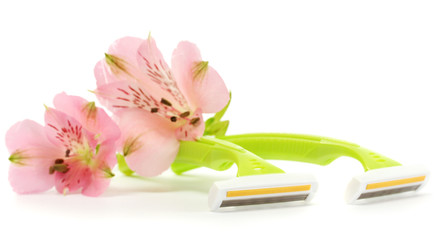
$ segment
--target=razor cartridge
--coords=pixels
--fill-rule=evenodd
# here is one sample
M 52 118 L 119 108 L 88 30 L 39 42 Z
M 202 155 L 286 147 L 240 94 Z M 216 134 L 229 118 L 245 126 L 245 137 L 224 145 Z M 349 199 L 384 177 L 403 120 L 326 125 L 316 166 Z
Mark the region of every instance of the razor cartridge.
M 204 137 L 196 141 L 185 141 L 181 142 L 180 150 L 177 157 L 171 167 L 174 172 L 178 174 L 200 167 L 207 167 L 219 171 L 223 171 L 229 169 L 233 164 L 237 164 L 237 177 L 229 180 L 215 182 L 210 189 L 208 199 L 209 206 L 211 210 L 217 210 L 221 208 L 245 206 L 252 205 L 274 203 L 297 202 L 307 202 L 311 199 L 317 188 L 317 181 L 311 174 L 287 174 L 282 170 L 249 151 L 236 144 L 217 138 Z
M 347 189 L 345 198 L 348 203 L 352 203 L 363 202 L 371 199 L 408 192 L 415 192 L 421 189 L 428 180 L 428 170 L 421 166 L 396 166 L 394 167 L 390 167 L 371 170 L 353 178 L 349 184 Z
M 307 174 L 265 174 L 263 175 L 253 175 L 235 178 L 230 180 L 220 181 L 214 183 L 209 192 L 208 203 L 211 210 L 215 211 L 222 208 L 231 207 L 236 207 L 262 204 L 292 202 L 309 202 L 317 189 L 317 182 L 313 175 Z

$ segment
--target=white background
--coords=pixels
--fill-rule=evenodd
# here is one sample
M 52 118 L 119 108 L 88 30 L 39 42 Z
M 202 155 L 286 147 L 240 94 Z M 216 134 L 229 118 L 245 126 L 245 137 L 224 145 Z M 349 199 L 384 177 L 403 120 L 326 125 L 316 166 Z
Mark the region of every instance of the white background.
M 179 238 L 224 239 L 254 238 L 315 239 L 331 238 L 346 239 L 393 239 L 404 238 L 439 239 L 440 192 L 440 150 L 441 10 L 440 1 L 218 1 L 138 1 L 104 2 L 92 1 L 41 1 L 1 1 L 0 6 L 0 20 L 1 136 L 14 122 L 28 118 L 43 123 L 44 104 L 51 105 L 53 95 L 62 91 L 95 100 L 94 95 L 86 91 L 96 89 L 92 68 L 114 40 L 127 35 L 146 38 L 150 30 L 167 61 L 179 40 L 190 40 L 198 45 L 204 58 L 219 72 L 233 93 L 232 105 L 225 117 L 231 121 L 229 133 L 268 132 L 305 133 L 332 137 L 354 142 L 390 157 L 404 164 L 423 164 L 433 171 L 430 182 L 417 196 L 358 206 L 346 205 L 343 200 L 344 190 L 351 177 L 362 172 L 361 164 L 344 157 L 326 167 L 282 162 L 273 162 L 288 172 L 313 172 L 320 181 L 319 192 L 309 206 L 266 208 L 224 213 L 210 213 L 206 204 L 207 192 L 212 182 L 234 176 L 234 169 L 221 173 L 208 170 L 198 170 L 182 176 L 175 176 L 169 172 L 159 177 L 150 179 L 127 178 L 117 174 L 106 193 L 97 199 L 77 195 L 62 196 L 52 191 L 42 194 L 21 196 L 13 193 L 7 180 L 8 153 L 1 137 L 0 187 L 0 234 L 13 238 L 102 239 L 135 237 L 145 239 Z

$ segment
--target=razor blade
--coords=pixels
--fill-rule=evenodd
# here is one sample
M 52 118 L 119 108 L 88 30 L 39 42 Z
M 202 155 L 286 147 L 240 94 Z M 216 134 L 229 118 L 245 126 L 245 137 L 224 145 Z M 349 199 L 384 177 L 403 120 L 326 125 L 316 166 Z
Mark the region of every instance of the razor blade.
M 211 210 L 215 211 L 219 209 L 230 207 L 236 207 L 263 204 L 275 203 L 298 202 L 309 202 L 312 198 L 317 189 L 318 184 L 313 175 L 307 174 L 264 174 L 262 175 L 255 175 L 240 177 L 229 180 L 215 182 L 209 192 L 208 202 Z
M 363 202 L 382 197 L 404 193 L 415 192 L 421 189 L 426 183 L 428 179 L 429 171 L 425 168 L 421 166 L 396 166 L 394 167 L 390 167 L 371 170 L 353 178 L 349 184 L 347 189 L 345 198 L 348 203 L 352 203 Z

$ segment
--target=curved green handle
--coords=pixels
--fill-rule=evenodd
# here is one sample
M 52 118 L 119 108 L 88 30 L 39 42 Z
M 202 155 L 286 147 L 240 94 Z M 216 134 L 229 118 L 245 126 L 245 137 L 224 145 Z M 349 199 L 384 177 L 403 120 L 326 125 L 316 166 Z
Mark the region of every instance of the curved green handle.
M 228 169 L 235 163 L 238 168 L 237 176 L 241 176 L 276 173 L 284 173 L 284 171 L 270 164 L 258 156 L 237 145 L 224 140 L 211 137 L 203 137 L 196 141 L 181 141 L 179 151 L 177 156 L 171 167 L 176 174 L 180 174 L 186 171 L 200 167 L 207 167 L 218 171 L 222 171 Z
M 401 165 L 400 163 L 355 144 L 331 138 L 308 135 L 296 134 L 258 133 L 256 134 L 249 134 L 235 135 L 220 137 L 222 139 L 238 145 L 265 159 L 289 160 L 323 165 L 327 165 L 336 159 L 342 156 L 347 156 L 357 159 L 363 166 L 366 171 L 381 168 Z

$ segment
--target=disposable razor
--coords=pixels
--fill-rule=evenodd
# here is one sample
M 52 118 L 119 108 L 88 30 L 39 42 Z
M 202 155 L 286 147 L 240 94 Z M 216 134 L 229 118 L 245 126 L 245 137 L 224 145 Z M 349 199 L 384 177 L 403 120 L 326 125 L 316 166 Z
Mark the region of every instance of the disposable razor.
M 428 179 L 429 170 L 421 166 L 403 166 L 399 163 L 389 158 L 353 143 L 325 137 L 296 134 L 245 134 L 241 135 L 236 135 L 220 137 L 222 139 L 239 145 L 259 156 L 266 159 L 272 159 L 289 160 L 316 164 L 321 165 L 327 165 L 336 159 L 342 156 L 352 157 L 361 163 L 366 173 L 354 177 L 348 185 L 345 198 L 348 203 L 364 202 L 371 199 L 408 192 L 415 192 L 419 190 L 424 186 Z
M 351 157 L 359 161 L 366 173 L 354 177 L 348 186 L 345 198 L 348 203 L 362 202 L 407 192 L 415 192 L 421 189 L 428 180 L 429 171 L 421 166 L 403 166 L 394 160 L 350 142 L 325 137 L 296 134 L 280 134 L 248 134 L 225 136 L 221 136 L 217 138 L 204 137 L 196 142 L 183 142 L 176 160 L 172 165 L 172 170 L 179 174 L 198 167 L 208 167 L 215 170 L 222 171 L 228 169 L 232 164 L 236 163 L 238 167 L 238 178 L 214 183 L 209 193 L 209 205 L 212 210 L 225 207 L 289 201 L 309 201 L 318 187 L 314 176 L 307 174 L 286 174 L 280 169 L 262 159 L 274 159 L 295 161 L 316 164 L 324 166 L 343 156 Z
M 233 164 L 237 164 L 237 177 L 230 180 L 214 182 L 209 192 L 208 202 L 211 210 L 216 210 L 229 207 L 237 207 L 260 204 L 295 202 L 306 203 L 310 201 L 317 188 L 317 182 L 313 175 L 307 174 L 288 174 L 279 168 L 269 163 L 260 157 L 249 151 L 235 144 L 225 140 L 211 137 L 203 137 L 196 141 L 185 141 L 181 142 L 180 150 L 174 162 L 171 167 L 174 172 L 178 174 L 200 167 L 207 167 L 219 171 L 223 171 L 229 169 Z

